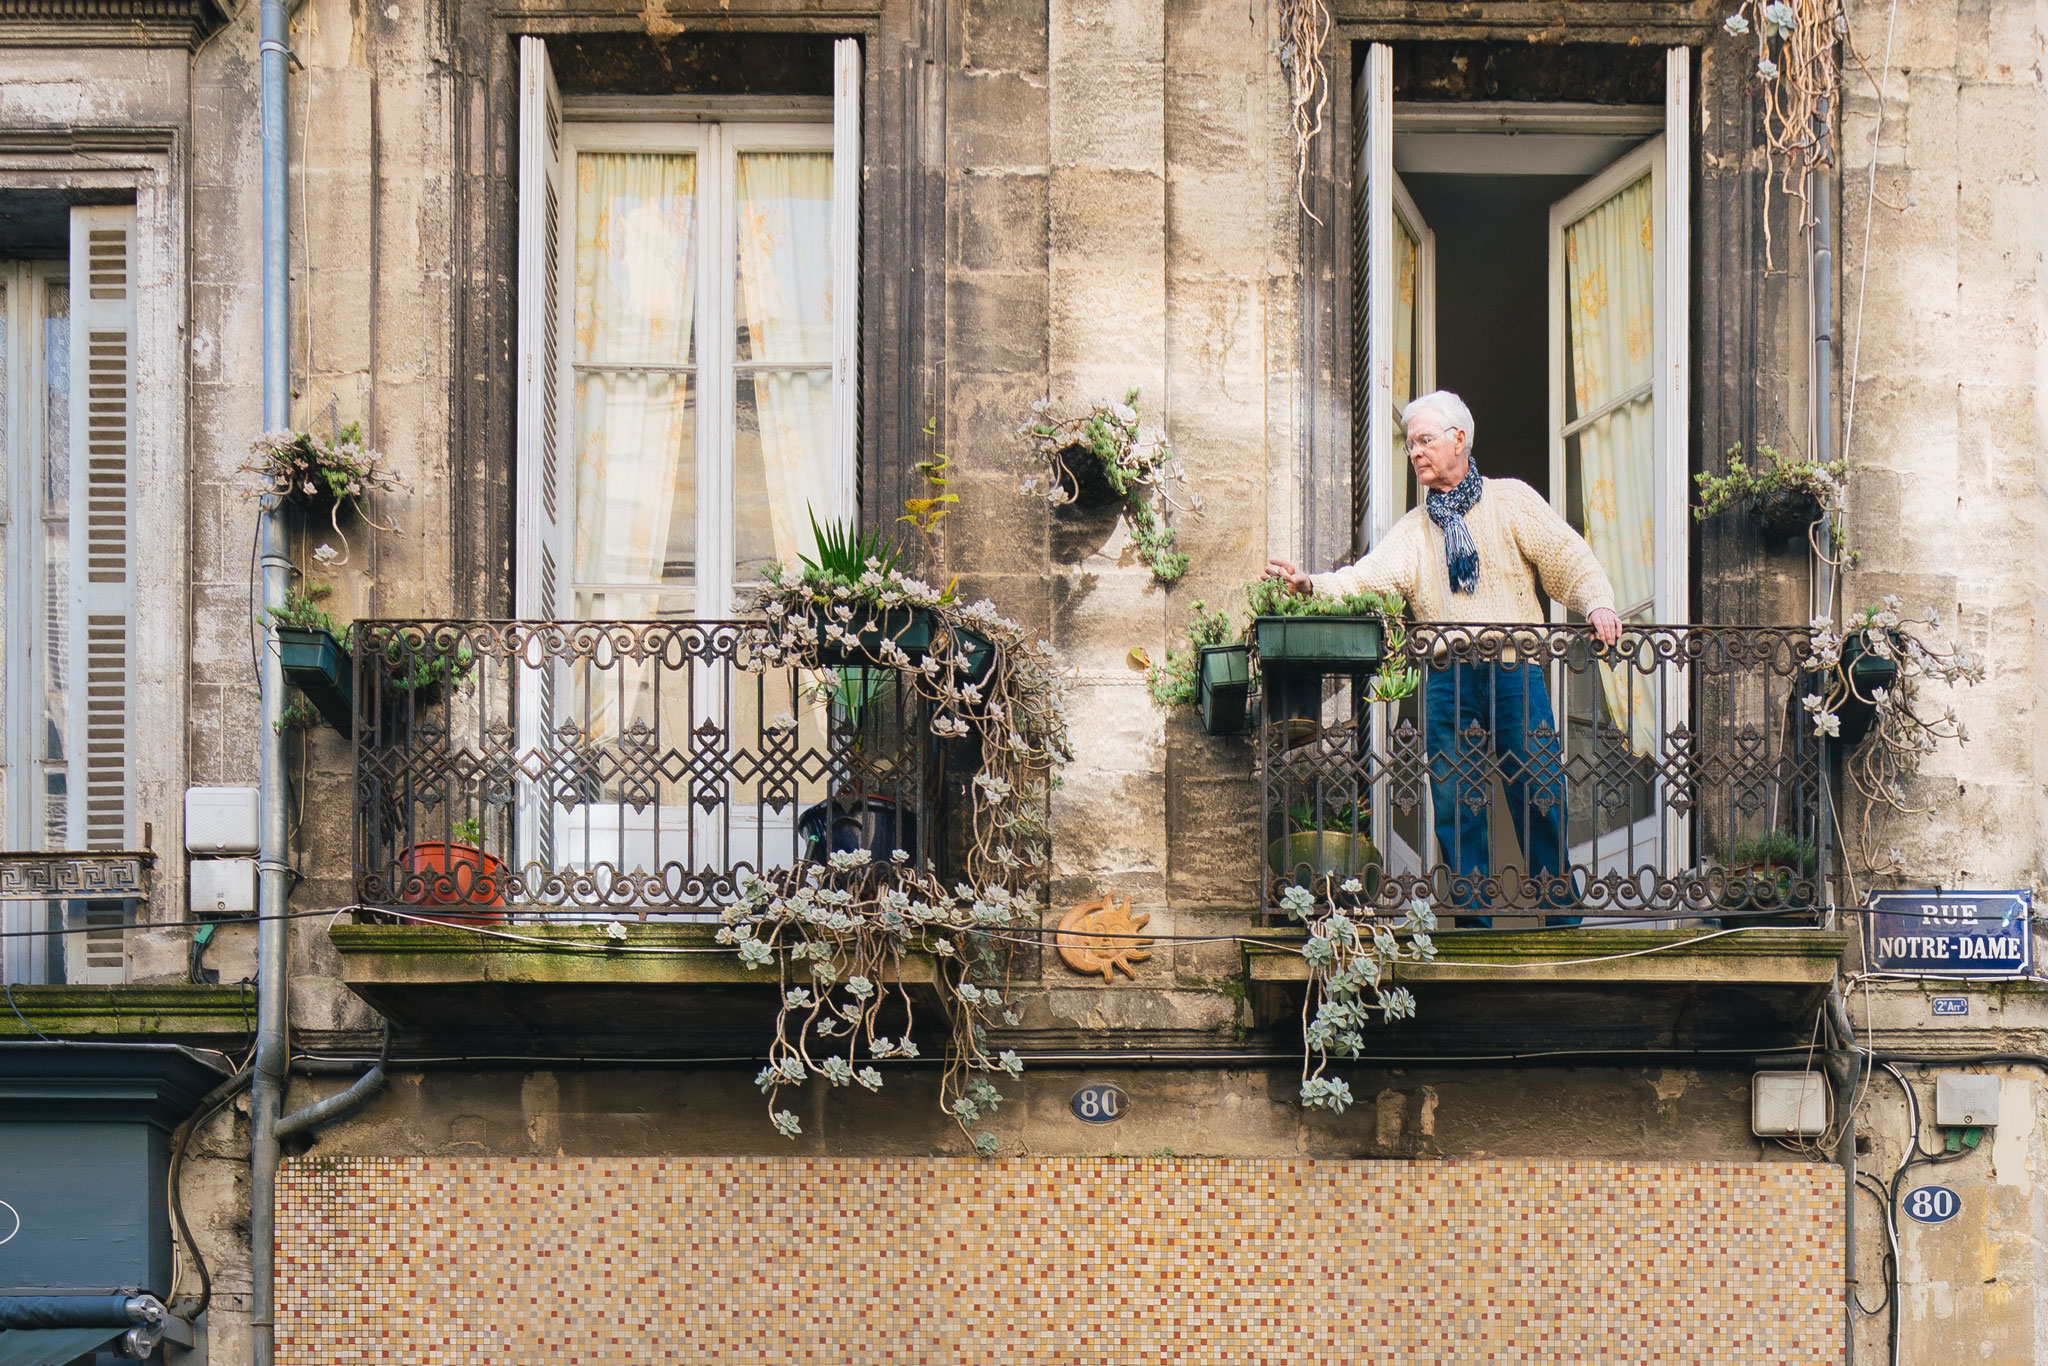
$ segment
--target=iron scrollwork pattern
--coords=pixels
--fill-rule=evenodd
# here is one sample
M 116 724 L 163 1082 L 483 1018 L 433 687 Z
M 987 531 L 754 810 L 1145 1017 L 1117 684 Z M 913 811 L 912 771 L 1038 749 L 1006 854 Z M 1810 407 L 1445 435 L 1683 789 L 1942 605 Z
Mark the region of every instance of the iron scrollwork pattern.
M 1257 747 L 1264 827 L 1263 905 L 1277 919 L 1280 892 L 1297 883 L 1345 904 L 1395 914 L 1420 897 L 1443 915 L 1582 915 L 1590 925 L 1711 916 L 1733 924 L 1754 917 L 1802 916 L 1824 904 L 1829 862 L 1827 754 L 1801 704 L 1812 675 L 1811 632 L 1803 627 L 1630 626 L 1612 648 L 1581 626 L 1441 624 L 1412 627 L 1398 663 L 1419 671 L 1417 696 L 1395 704 L 1366 704 L 1350 679 L 1268 680 Z M 1770 864 L 1743 860 L 1768 837 L 1784 858 Z M 1554 861 L 1537 857 L 1548 830 L 1558 840 Z
M 947 749 L 931 736 L 927 706 L 889 670 L 859 665 L 832 672 L 769 666 L 760 622 L 708 621 L 385 621 L 360 623 L 355 636 L 355 882 L 360 904 L 418 916 L 453 920 L 518 912 L 563 916 L 713 912 L 737 898 L 745 875 L 858 846 L 945 867 L 948 832 L 942 815 Z

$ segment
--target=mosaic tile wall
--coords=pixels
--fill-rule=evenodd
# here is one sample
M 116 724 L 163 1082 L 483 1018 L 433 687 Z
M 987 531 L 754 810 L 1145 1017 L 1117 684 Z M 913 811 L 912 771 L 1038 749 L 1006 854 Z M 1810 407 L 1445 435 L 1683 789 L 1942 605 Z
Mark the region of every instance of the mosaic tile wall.
M 1840 1170 L 1829 1165 L 1046 1159 L 997 1163 L 934 1159 L 716 1159 L 566 1160 L 334 1158 L 286 1163 L 278 1206 L 280 1362 L 728 1363 L 1183 1362 L 1833 1362 L 1841 1359 Z

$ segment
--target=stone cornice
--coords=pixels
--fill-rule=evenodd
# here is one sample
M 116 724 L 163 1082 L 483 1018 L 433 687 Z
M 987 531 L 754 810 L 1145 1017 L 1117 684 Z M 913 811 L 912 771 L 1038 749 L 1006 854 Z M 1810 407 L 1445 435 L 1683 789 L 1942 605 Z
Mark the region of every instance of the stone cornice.
M 0 47 L 192 47 L 230 17 L 219 0 L 0 0 Z

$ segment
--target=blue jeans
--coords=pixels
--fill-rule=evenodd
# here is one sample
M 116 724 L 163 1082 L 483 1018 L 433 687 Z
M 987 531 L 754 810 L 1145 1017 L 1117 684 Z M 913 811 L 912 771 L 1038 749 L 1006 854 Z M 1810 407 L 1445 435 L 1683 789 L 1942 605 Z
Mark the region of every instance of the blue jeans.
M 1436 835 L 1446 865 L 1475 885 L 1453 900 L 1461 910 L 1484 907 L 1476 882 L 1492 875 L 1489 841 L 1493 775 L 1501 777 L 1515 834 L 1530 862 L 1529 873 L 1537 878 L 1542 908 L 1569 907 L 1576 900 L 1576 880 L 1563 876 L 1566 803 L 1561 741 L 1541 667 L 1505 663 L 1457 664 L 1427 673 L 1424 697 L 1424 743 L 1429 762 Z M 1491 927 L 1491 916 L 1457 916 L 1460 927 Z M 1576 925 L 1579 916 L 1547 916 L 1547 925 Z

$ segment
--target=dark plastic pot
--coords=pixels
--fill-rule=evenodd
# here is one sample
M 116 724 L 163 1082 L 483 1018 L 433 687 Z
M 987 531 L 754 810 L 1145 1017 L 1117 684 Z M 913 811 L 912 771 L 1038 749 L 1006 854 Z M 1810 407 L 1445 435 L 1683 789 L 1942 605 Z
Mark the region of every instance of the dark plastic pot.
M 880 611 L 856 609 L 854 619 L 844 625 L 848 634 L 856 637 L 855 645 L 825 639 L 826 608 L 813 611 L 813 622 L 819 629 L 818 659 L 821 664 L 831 666 L 868 664 L 879 661 L 878 649 L 883 638 L 892 639 L 905 654 L 916 660 L 927 652 L 932 638 L 933 624 L 930 613 L 920 608 L 899 607 Z
M 801 812 L 796 826 L 804 844 L 804 856 L 809 862 L 825 863 L 831 854 L 867 850 L 876 864 L 890 863 L 895 850 L 903 850 L 914 867 L 919 859 L 915 813 L 899 811 L 893 799 L 871 794 L 860 798 L 838 799 L 816 804 Z
M 278 626 L 276 633 L 283 671 L 288 682 L 302 691 L 328 725 L 344 736 L 353 734 L 353 670 L 351 656 L 328 630 Z
M 1241 643 L 1200 647 L 1198 652 L 1197 701 L 1204 731 L 1212 735 L 1238 734 L 1246 728 L 1250 685 L 1249 648 Z
M 1262 673 L 1268 676 L 1345 674 L 1355 676 L 1375 673 L 1385 655 L 1385 623 L 1380 617 L 1292 616 L 1261 616 L 1254 618 L 1253 631 Z
M 1896 657 L 1883 657 L 1868 652 L 1865 632 L 1858 631 L 1845 637 L 1841 650 L 1841 670 L 1850 682 L 1850 693 L 1836 708 L 1840 733 L 1832 740 L 1845 748 L 1852 747 L 1863 739 L 1875 719 L 1875 705 L 1870 700 L 1876 691 L 1891 689 L 1897 685 L 1899 666 Z M 1806 692 L 1821 693 L 1832 680 L 1832 673 L 1809 675 Z
M 461 913 L 424 915 L 420 919 L 450 924 L 502 923 L 506 917 L 501 908 L 507 904 L 506 891 L 510 883 L 510 871 L 502 861 L 469 844 L 430 841 L 414 844 L 401 855 L 407 872 L 419 876 L 426 884 L 415 893 L 404 898 L 407 904 L 435 907 L 464 907 Z
M 1804 536 L 1808 528 L 1823 515 L 1823 509 L 1816 495 L 1806 490 L 1781 489 L 1752 499 L 1749 505 L 1750 516 L 1761 533 L 1768 538 L 1782 541 Z
M 1071 446 L 1058 453 L 1058 485 L 1072 496 L 1064 505 L 1081 512 L 1098 512 L 1125 502 L 1126 495 L 1118 493 L 1110 482 L 1102 461 L 1092 448 L 1084 446 Z
M 986 679 L 993 665 L 996 652 L 994 642 L 981 633 L 965 628 L 954 628 L 957 648 L 967 659 L 963 682 L 978 685 Z

